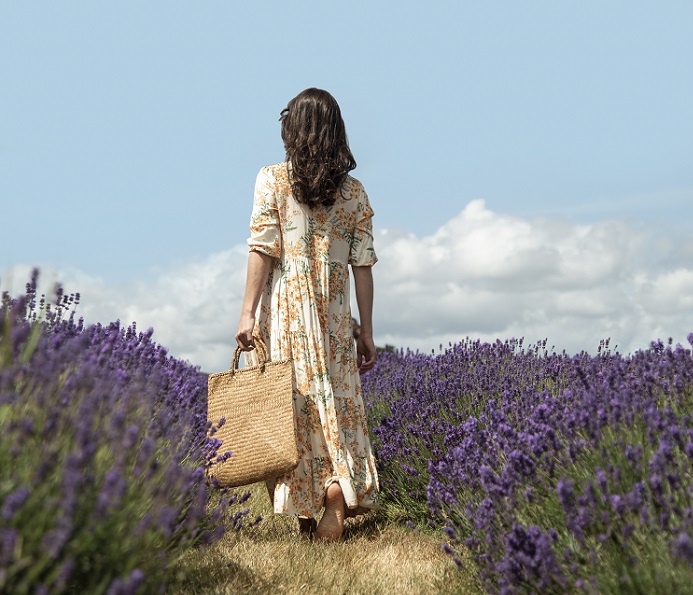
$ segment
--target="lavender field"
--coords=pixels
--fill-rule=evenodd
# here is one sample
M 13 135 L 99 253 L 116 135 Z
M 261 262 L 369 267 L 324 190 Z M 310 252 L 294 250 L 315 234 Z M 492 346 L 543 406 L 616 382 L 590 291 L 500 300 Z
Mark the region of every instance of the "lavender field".
M 169 568 L 188 548 L 218 540 L 226 530 L 238 529 L 248 518 L 242 497 L 206 486 L 205 468 L 216 455 L 215 443 L 207 439 L 206 378 L 191 366 L 168 356 L 165 349 L 151 341 L 151 331 L 139 334 L 133 326 L 124 329 L 117 323 L 85 327 L 73 314 L 80 296 L 57 293 L 53 305 L 36 297 L 36 277 L 28 284 L 26 295 L 15 298 L 3 294 L 0 323 L 0 593 L 144 593 L 161 591 L 168 581 Z
M 611 352 L 603 342 L 596 356 L 547 352 L 544 343 L 527 348 L 516 340 L 486 344 L 468 340 L 435 355 L 406 352 L 384 353 L 363 383 L 381 467 L 381 481 L 388 510 L 413 524 L 443 528 L 446 538 L 443 547 L 459 566 L 464 551 L 470 551 L 487 592 L 693 593 L 693 485 L 690 466 L 693 459 L 693 360 L 690 349 L 656 342 L 649 349 L 627 356 Z
M 596 355 L 555 353 L 542 344 L 525 346 L 520 339 L 488 344 L 467 340 L 434 354 L 382 351 L 375 369 L 363 377 L 364 396 L 379 464 L 384 503 L 381 515 L 390 522 L 439 535 L 452 566 L 472 566 L 488 592 L 693 593 L 693 360 L 691 349 L 658 342 L 635 354 L 621 355 L 602 343 Z M 3 295 L 0 316 L 0 593 L 144 593 L 165 591 L 176 563 L 190 551 L 218 541 L 228 531 L 243 540 L 242 526 L 261 522 L 249 516 L 245 497 L 206 485 L 205 468 L 217 454 L 218 442 L 207 438 L 206 377 L 195 368 L 170 356 L 145 333 L 116 324 L 84 326 L 74 315 L 79 296 L 58 293 L 51 305 L 37 296 L 34 278 L 23 296 Z

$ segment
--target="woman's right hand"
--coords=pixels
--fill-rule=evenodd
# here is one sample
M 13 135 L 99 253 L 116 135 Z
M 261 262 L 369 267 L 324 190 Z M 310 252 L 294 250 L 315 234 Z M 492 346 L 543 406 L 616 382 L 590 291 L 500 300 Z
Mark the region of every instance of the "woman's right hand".
M 267 280 L 274 258 L 253 249 L 248 256 L 248 263 L 246 284 L 243 303 L 239 325 L 235 337 L 239 348 L 243 351 L 249 351 L 255 348 L 253 333 L 255 326 L 255 314 L 261 294 Z
M 366 334 L 362 334 L 357 341 L 357 364 L 360 375 L 373 368 L 377 355 L 374 343 L 372 336 Z
M 239 324 L 237 332 L 235 336 L 239 348 L 243 351 L 252 351 L 255 347 L 253 336 L 253 331 L 255 327 L 255 317 L 251 315 L 242 315 Z

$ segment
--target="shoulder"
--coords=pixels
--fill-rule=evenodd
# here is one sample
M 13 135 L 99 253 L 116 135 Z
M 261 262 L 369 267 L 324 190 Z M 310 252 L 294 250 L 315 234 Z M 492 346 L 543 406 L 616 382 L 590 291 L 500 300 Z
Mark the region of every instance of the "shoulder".
M 348 174 L 345 184 L 348 194 L 352 197 L 357 197 L 365 193 L 365 189 L 362 183 L 356 178 Z
M 287 171 L 287 162 L 281 162 L 276 164 L 263 166 L 260 171 L 264 171 L 274 173 L 278 173 L 282 171 Z
M 282 175 L 286 175 L 288 171 L 286 161 L 281 163 L 270 165 L 266 165 L 261 168 L 258 175 L 263 175 L 268 177 L 277 178 Z
M 263 181 L 261 182 L 276 184 L 284 184 L 288 183 L 288 171 L 286 162 L 284 162 L 271 165 L 262 166 L 257 176 L 258 182 Z
M 364 215 L 369 217 L 373 217 L 373 210 L 371 206 L 369 198 L 362 183 L 357 179 L 350 175 L 349 175 L 345 184 L 347 188 L 347 192 L 343 194 L 346 200 L 352 202 L 352 207 Z

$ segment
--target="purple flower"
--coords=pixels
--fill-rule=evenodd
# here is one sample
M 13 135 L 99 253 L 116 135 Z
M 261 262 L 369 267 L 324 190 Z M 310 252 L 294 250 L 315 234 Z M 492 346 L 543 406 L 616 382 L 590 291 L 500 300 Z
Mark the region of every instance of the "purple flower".
M 566 583 L 564 576 L 552 547 L 553 539 L 538 527 L 525 527 L 516 523 L 505 537 L 506 555 L 498 565 L 498 569 L 502 574 L 507 582 L 512 585 L 527 583 L 535 585 L 540 590 L 555 589 L 560 586 L 565 587 Z
M 654 495 L 660 499 L 663 494 L 661 476 L 654 474 L 649 477 L 649 482 Z
M 205 464 L 217 454 L 207 447 L 206 376 L 184 362 L 168 357 L 165 349 L 151 341 L 152 332 L 139 333 L 134 325 L 124 328 L 118 323 L 86 326 L 73 315 L 79 297 L 58 289 L 55 301 L 37 300 L 35 278 L 24 296 L 15 299 L 4 293 L 0 307 L 0 341 L 5 356 L 0 373 L 0 399 L 4 407 L 0 448 L 14 458 L 12 469 L 3 470 L 4 491 L 0 487 L 0 576 L 5 590 L 27 589 L 37 592 L 68 589 L 87 593 L 110 583 L 112 592 L 136 592 L 148 580 L 161 583 L 168 561 L 205 535 L 216 540 L 225 524 L 241 526 L 248 514 L 233 515 L 225 498 L 212 503 L 203 479 Z M 99 536 L 117 531 L 142 536 L 125 550 L 99 546 Z M 24 559 L 43 560 L 47 567 L 39 578 L 29 579 L 35 564 L 22 569 L 13 565 L 19 542 Z M 119 568 L 134 568 L 141 564 L 141 569 L 124 578 L 116 576 Z M 100 567 L 99 574 L 75 572 L 75 568 Z M 151 543 L 161 543 L 158 553 L 148 549 Z M 159 526 L 154 512 L 164 511 Z M 90 531 L 90 539 L 84 539 L 84 526 Z M 42 320 L 37 314 L 36 308 L 43 308 Z
M 26 486 L 21 486 L 9 494 L 6 498 L 2 507 L 0 515 L 4 521 L 9 521 L 24 504 L 28 498 L 31 492 Z
M 693 564 L 693 541 L 687 532 L 681 531 L 674 539 L 672 546 L 674 554 L 682 558 L 690 564 Z
M 478 529 L 490 528 L 492 526 L 495 512 L 495 507 L 493 501 L 487 497 L 478 505 L 477 512 L 475 519 L 475 524 Z
M 636 470 L 641 461 L 642 455 L 642 446 L 635 446 L 628 444 L 625 448 L 625 455 L 628 460 L 633 468 Z
M 660 513 L 659 518 L 659 523 L 662 529 L 667 530 L 670 528 L 671 514 L 667 511 L 665 510 Z
M 622 535 L 624 539 L 624 540 L 628 540 L 633 534 L 635 530 L 635 526 L 632 522 L 628 522 L 623 528 L 622 531 Z
M 573 482 L 562 477 L 558 482 L 557 487 L 557 493 L 562 506 L 566 512 L 571 512 L 575 506 L 575 497 L 573 491 Z
M 0 568 L 5 568 L 11 566 L 14 561 L 17 540 L 19 539 L 19 534 L 16 529 L 10 528 L 0 528 Z
M 74 570 L 75 566 L 75 561 L 71 558 L 67 558 L 63 563 L 61 567 L 60 571 L 56 580 L 56 589 L 59 591 L 66 589 L 68 581 Z
M 613 494 L 615 495 L 610 496 L 610 502 L 612 511 L 618 516 L 616 517 L 622 518 L 625 512 L 626 508 L 624 499 L 619 495 Z
M 131 594 L 135 594 L 138 590 L 140 586 L 144 583 L 145 577 L 145 573 L 140 569 L 134 569 L 130 575 L 124 583 L 124 593 Z
M 608 494 L 608 482 L 606 474 L 600 467 L 596 471 L 596 475 L 597 483 L 602 493 L 602 497 L 605 498 Z
M 685 448 L 685 452 L 687 456 L 689 459 L 693 460 L 693 442 L 688 441 L 690 442 L 687 442 Z
M 468 339 L 436 355 L 405 352 L 383 354 L 372 373 L 363 379 L 364 398 L 372 423 L 382 484 L 395 501 L 417 503 L 424 493 L 428 511 L 419 513 L 418 524 L 433 519 L 468 547 L 481 572 L 486 589 L 493 592 L 541 591 L 542 579 L 552 584 L 542 590 L 564 591 L 569 587 L 539 576 L 537 551 L 564 543 L 566 529 L 579 543 L 581 561 L 557 559 L 555 576 L 582 576 L 580 588 L 597 591 L 600 570 L 597 541 L 621 540 L 627 551 L 642 526 L 648 531 L 679 532 L 675 519 L 690 533 L 691 522 L 684 519 L 684 508 L 693 491 L 688 474 L 682 472 L 679 450 L 693 460 L 693 425 L 686 397 L 693 382 L 693 361 L 689 352 L 658 341 L 649 349 L 625 356 L 611 350 L 604 341 L 595 357 L 584 352 L 573 356 L 546 352 L 545 342 L 528 348 L 520 340 L 487 344 Z M 557 498 L 566 516 L 557 535 L 549 530 L 551 522 Z M 427 470 L 419 476 L 402 474 L 407 468 Z M 526 521 L 529 527 L 518 524 L 518 518 Z M 546 561 L 553 557 L 546 549 Z M 531 523 L 543 524 L 533 530 Z

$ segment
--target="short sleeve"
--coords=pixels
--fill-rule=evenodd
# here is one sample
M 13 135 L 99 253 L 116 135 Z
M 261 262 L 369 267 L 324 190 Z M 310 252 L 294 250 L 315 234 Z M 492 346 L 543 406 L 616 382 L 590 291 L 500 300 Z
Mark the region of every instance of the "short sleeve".
M 263 167 L 259 173 L 256 180 L 254 195 L 254 201 L 250 224 L 250 237 L 247 241 L 250 251 L 258 251 L 273 257 L 280 257 L 282 249 L 280 223 L 274 182 L 271 177 L 269 168 Z
M 373 243 L 372 218 L 374 214 L 368 199 L 366 192 L 362 189 L 358 200 L 356 218 L 357 221 L 351 244 L 349 263 L 353 266 L 373 266 L 378 260 L 376 256 Z

